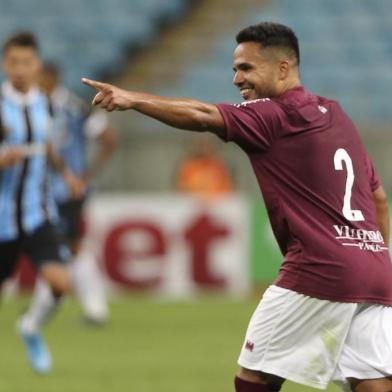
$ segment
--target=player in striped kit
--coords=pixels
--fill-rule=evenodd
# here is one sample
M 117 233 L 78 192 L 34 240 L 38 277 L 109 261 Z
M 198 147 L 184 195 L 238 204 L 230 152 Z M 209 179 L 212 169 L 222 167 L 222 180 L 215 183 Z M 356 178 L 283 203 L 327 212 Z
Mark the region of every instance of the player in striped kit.
M 50 121 L 46 98 L 39 90 L 36 84 L 41 65 L 37 41 L 31 33 L 21 33 L 7 39 L 3 49 L 4 61 L 4 69 L 7 79 L 1 87 L 0 110 L 1 115 L 0 152 L 0 284 L 12 275 L 17 259 L 21 253 L 26 253 L 43 280 L 48 283 L 48 289 L 53 293 L 53 297 L 35 297 L 29 309 L 18 322 L 18 330 L 24 340 L 32 367 L 38 372 L 45 373 L 51 369 L 51 356 L 41 334 L 41 325 L 53 315 L 59 304 L 60 298 L 70 290 L 71 284 L 65 263 L 68 257 L 67 247 L 61 245 L 54 226 L 57 219 L 57 210 L 48 181 L 48 163 L 63 176 L 73 196 L 81 196 L 84 192 L 84 184 L 71 173 L 49 142 L 49 129 Z

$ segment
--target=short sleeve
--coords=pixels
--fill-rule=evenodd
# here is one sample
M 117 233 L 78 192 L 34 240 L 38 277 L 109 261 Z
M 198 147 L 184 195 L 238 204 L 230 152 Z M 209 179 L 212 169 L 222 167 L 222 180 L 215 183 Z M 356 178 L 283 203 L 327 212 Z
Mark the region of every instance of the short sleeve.
M 96 110 L 97 111 L 92 111 L 85 121 L 84 128 L 85 134 L 90 138 L 97 138 L 106 130 L 109 125 L 109 121 L 108 117 L 104 111 L 100 111 Z
M 373 193 L 381 184 L 381 181 L 372 161 L 369 155 L 365 149 L 364 151 L 364 156 L 366 171 L 369 181 L 370 186 Z
M 261 100 L 248 101 L 238 104 L 218 104 L 217 106 L 225 121 L 226 129 L 225 141 L 231 141 L 237 144 L 247 152 L 260 151 L 267 151 L 277 137 L 278 136 L 280 119 L 279 116 L 279 109 L 276 103 L 268 99 L 259 99 Z

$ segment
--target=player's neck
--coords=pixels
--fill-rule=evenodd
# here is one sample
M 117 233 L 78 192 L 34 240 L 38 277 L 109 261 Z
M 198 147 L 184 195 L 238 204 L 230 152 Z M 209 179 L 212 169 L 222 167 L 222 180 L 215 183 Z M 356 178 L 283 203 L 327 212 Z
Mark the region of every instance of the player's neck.
M 300 86 L 302 85 L 300 80 L 299 77 L 295 76 L 286 80 L 285 81 L 282 85 L 280 91 L 280 95 L 286 92 L 287 91 Z

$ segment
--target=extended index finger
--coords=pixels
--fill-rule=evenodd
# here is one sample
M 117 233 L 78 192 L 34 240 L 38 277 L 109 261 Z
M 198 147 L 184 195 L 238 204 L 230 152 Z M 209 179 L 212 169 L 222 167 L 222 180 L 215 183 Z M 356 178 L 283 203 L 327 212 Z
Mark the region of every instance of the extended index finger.
M 81 79 L 82 83 L 83 83 L 91 87 L 96 89 L 97 90 L 103 90 L 106 86 L 106 84 L 98 81 L 85 78 L 83 78 Z

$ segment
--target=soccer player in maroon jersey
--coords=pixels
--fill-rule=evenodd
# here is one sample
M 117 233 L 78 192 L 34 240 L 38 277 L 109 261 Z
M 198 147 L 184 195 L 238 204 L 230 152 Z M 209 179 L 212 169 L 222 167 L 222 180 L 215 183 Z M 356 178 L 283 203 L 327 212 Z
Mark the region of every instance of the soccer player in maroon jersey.
M 98 90 L 92 103 L 109 111 L 133 109 L 175 127 L 188 130 L 213 132 L 225 141 L 233 141 L 248 155 L 260 186 L 273 230 L 284 257 L 278 278 L 266 291 L 250 322 L 239 360 L 240 369 L 235 379 L 236 392 L 279 391 L 285 379 L 322 389 L 332 380 L 339 382 L 344 389 L 359 392 L 392 392 L 392 264 L 388 253 L 389 215 L 385 192 L 353 123 L 337 102 L 311 93 L 301 85 L 299 70 L 300 55 L 297 38 L 291 29 L 279 24 L 266 22 L 243 29 L 237 36 L 237 46 L 234 52 L 234 82 L 245 101 L 239 104 L 209 104 L 189 99 L 165 98 L 140 92 L 126 91 L 105 83 L 84 79 L 84 83 Z

